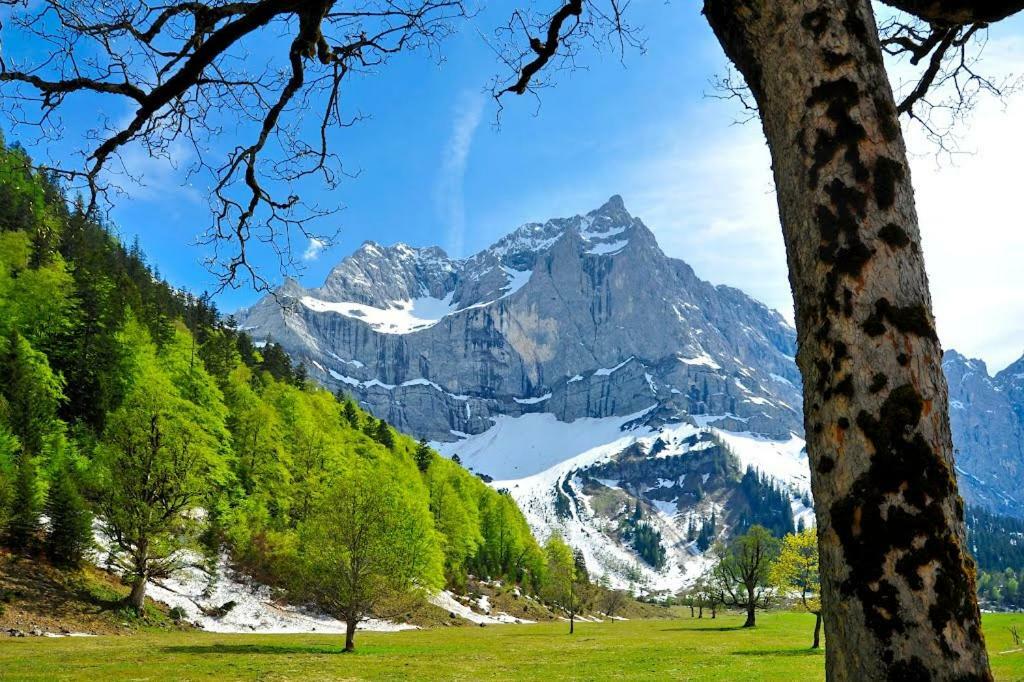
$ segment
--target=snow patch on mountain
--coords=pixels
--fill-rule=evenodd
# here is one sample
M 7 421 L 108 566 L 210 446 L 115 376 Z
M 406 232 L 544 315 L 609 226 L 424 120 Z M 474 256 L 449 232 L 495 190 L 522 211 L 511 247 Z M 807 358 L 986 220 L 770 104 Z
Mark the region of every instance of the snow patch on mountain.
M 376 331 L 386 334 L 405 334 L 429 328 L 457 309 L 452 304 L 453 292 L 441 299 L 428 296 L 407 300 L 392 302 L 388 308 L 382 308 L 351 302 L 333 302 L 306 296 L 300 299 L 302 305 L 317 312 L 332 312 L 363 321 Z

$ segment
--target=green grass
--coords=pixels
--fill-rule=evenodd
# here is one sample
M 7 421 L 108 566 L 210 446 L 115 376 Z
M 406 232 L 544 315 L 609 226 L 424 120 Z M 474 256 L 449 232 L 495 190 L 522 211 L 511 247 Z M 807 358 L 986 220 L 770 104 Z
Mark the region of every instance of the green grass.
M 198 632 L 145 632 L 130 636 L 63 639 L 13 639 L 0 641 L 0 680 L 200 680 L 219 679 L 300 680 L 505 680 L 509 679 L 580 680 L 823 680 L 824 653 L 807 649 L 814 619 L 806 614 L 772 613 L 759 616 L 759 626 L 752 630 L 740 629 L 741 618 L 731 615 L 714 620 L 650 620 L 578 625 L 576 634 L 570 637 L 565 623 L 431 629 L 396 633 L 359 633 L 356 654 L 343 654 L 340 637 L 321 635 L 221 635 Z M 1007 627 L 1014 624 L 1024 632 L 1024 614 L 985 616 L 986 635 L 997 680 L 1024 680 L 1024 651 L 1007 652 L 1015 648 Z

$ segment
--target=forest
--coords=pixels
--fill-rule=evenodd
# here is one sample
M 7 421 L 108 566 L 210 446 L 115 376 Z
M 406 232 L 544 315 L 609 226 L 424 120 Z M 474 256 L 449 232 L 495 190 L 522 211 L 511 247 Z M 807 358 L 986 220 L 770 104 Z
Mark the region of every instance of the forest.
M 0 375 L 0 535 L 9 549 L 31 555 L 44 552 L 57 565 L 78 566 L 94 543 L 94 528 L 112 562 L 132 588 L 130 606 L 142 610 L 147 581 L 164 577 L 179 567 L 181 548 L 196 547 L 211 561 L 226 551 L 236 567 L 285 591 L 293 601 L 316 604 L 344 616 L 352 628 L 363 618 L 386 611 L 386 600 L 402 602 L 441 587 L 462 588 L 469 574 L 518 583 L 533 593 L 541 589 L 548 563 L 512 498 L 489 487 L 478 477 L 360 409 L 351 399 L 318 388 L 274 343 L 256 345 L 208 300 L 174 289 L 147 261 L 137 244 L 126 248 L 108 225 L 86 216 L 81 201 L 66 198 L 54 179 L 33 171 L 23 149 L 13 145 L 0 149 Z

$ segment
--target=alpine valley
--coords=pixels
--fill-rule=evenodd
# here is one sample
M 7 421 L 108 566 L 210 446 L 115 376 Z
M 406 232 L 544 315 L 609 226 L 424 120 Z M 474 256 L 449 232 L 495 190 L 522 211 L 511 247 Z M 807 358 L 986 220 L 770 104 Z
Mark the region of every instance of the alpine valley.
M 589 569 L 612 584 L 650 592 L 672 591 L 697 579 L 710 561 L 705 550 L 721 535 L 759 522 L 780 533 L 814 522 L 806 455 L 803 449 L 800 375 L 795 362 L 796 332 L 781 315 L 736 289 L 702 281 L 685 262 L 665 256 L 648 228 L 615 197 L 588 214 L 527 224 L 470 258 L 455 261 L 437 247 L 383 246 L 368 241 L 333 269 L 321 288 L 305 289 L 292 280 L 235 318 L 260 344 L 277 343 L 326 387 L 352 395 L 368 410 L 406 432 L 425 439 L 516 499 L 540 539 L 557 530 L 583 552 Z M 967 502 L 1024 518 L 1024 358 L 992 378 L 983 363 L 949 351 L 944 363 L 950 386 L 951 416 L 961 488 Z

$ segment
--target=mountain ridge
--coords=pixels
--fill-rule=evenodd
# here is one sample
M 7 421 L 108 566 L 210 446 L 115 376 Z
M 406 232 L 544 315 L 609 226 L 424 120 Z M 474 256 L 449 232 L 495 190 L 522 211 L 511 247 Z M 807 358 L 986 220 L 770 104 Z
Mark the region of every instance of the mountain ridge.
M 755 521 L 769 524 L 787 516 L 795 523 L 813 523 L 806 454 L 803 448 L 801 378 L 795 363 L 796 332 L 780 314 L 735 288 L 701 280 L 686 262 L 665 255 L 642 220 L 631 215 L 618 195 L 586 214 L 525 224 L 468 258 L 452 259 L 437 247 L 382 246 L 369 241 L 332 269 L 321 288 L 293 287 L 240 313 L 237 320 L 258 339 L 277 341 L 321 383 L 354 396 L 368 410 L 453 456 L 514 497 L 539 537 L 558 531 L 582 551 L 589 567 L 615 584 L 669 591 L 694 581 L 705 568 L 707 544 Z M 959 473 L 966 498 L 1006 513 L 1024 515 L 1016 480 L 1004 473 L 1023 470 L 1010 387 L 1024 391 L 1024 377 L 998 381 L 950 350 L 951 405 L 983 404 L 982 411 L 952 411 Z M 637 524 L 650 526 L 666 559 L 661 566 L 649 565 L 634 542 Z M 984 408 L 999 416 L 999 429 L 984 422 Z M 768 510 L 757 500 L 774 499 Z

